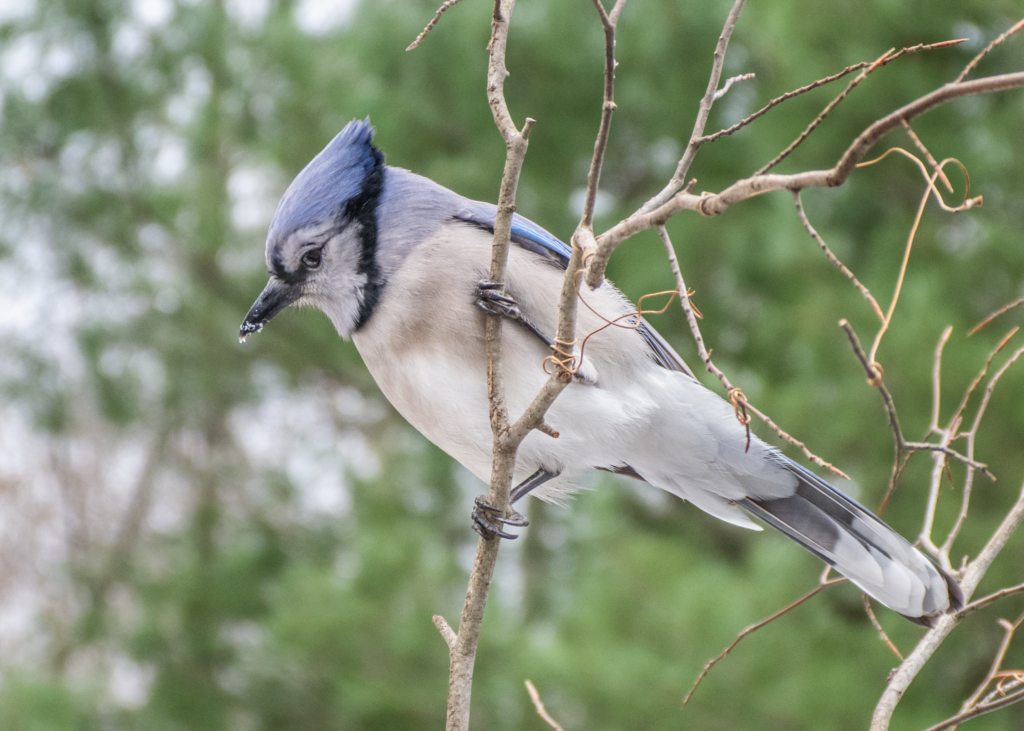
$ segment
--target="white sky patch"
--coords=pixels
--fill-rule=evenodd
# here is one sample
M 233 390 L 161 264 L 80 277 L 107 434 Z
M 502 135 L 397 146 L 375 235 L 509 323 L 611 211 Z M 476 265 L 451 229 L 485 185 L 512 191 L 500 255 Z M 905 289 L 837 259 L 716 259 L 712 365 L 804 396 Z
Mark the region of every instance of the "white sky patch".
M 595 198 L 594 213 L 596 218 L 611 212 L 617 204 L 617 200 L 615 196 L 606 191 L 598 190 Z M 572 192 L 569 199 L 569 209 L 573 216 L 581 216 L 586 199 L 586 187 L 581 187 Z
M 188 163 L 188 151 L 184 139 L 165 127 L 155 124 L 142 124 L 137 126 L 135 133 L 135 142 L 144 161 L 141 167 L 148 170 L 153 181 L 158 184 L 171 184 L 177 182 L 185 171 Z
M 5 86 L 19 89 L 24 97 L 31 102 L 39 101 L 45 94 L 47 86 L 46 76 L 41 72 L 42 54 L 42 43 L 37 34 L 24 34 L 11 41 L 0 58 L 0 67 Z
M 258 30 L 265 21 L 270 9 L 270 0 L 226 0 L 225 6 L 227 14 L 244 30 Z
M 6 23 L 26 18 L 33 14 L 36 8 L 36 4 L 31 0 L 0 0 L 0 23 Z
M 238 443 L 257 472 L 283 471 L 297 491 L 300 510 L 307 515 L 343 516 L 349 511 L 351 501 L 346 481 L 348 472 L 368 478 L 380 470 L 379 459 L 358 427 L 365 420 L 358 417 L 352 425 L 337 408 L 329 386 L 310 386 L 295 390 L 288 389 L 279 375 L 271 369 L 265 369 L 254 379 L 262 397 L 261 403 L 237 409 L 231 416 L 230 425 Z M 347 411 L 359 395 L 355 392 L 341 400 Z M 367 407 L 366 418 L 379 413 L 379 408 Z
M 284 186 L 276 170 L 272 168 L 241 165 L 232 170 L 228 183 L 228 191 L 231 201 L 231 216 L 233 225 L 237 230 L 246 231 L 266 229 L 270 222 L 280 196 L 284 190 Z
M 305 33 L 312 36 L 322 36 L 343 28 L 351 22 L 360 0 L 299 0 L 294 11 L 294 19 L 298 27 Z
M 172 123 L 185 126 L 193 121 L 197 112 L 205 103 L 208 99 L 212 83 L 210 73 L 201 60 L 192 56 L 181 64 L 184 71 L 184 83 L 181 92 L 172 96 L 167 103 L 167 116 Z
M 149 48 L 149 39 L 142 27 L 138 23 L 132 22 L 120 23 L 113 35 L 113 50 L 116 55 L 126 60 L 131 60 L 142 56 Z
M 166 26 L 172 18 L 175 10 L 173 0 L 133 0 L 131 4 L 133 17 L 143 25 L 149 28 L 161 28 Z
M 140 665 L 127 656 L 119 655 L 112 660 L 109 675 L 109 691 L 112 698 L 118 705 L 132 709 L 139 709 L 148 701 L 150 694 L 150 688 L 155 677 L 155 668 Z

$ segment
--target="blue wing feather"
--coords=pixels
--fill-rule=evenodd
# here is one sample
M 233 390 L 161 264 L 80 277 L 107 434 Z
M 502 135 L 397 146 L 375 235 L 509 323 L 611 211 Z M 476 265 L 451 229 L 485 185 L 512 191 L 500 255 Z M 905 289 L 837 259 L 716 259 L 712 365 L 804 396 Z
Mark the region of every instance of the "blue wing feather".
M 513 214 L 511 229 L 511 241 L 518 246 L 546 259 L 563 270 L 567 268 L 571 252 L 570 247 L 545 229 L 518 214 Z M 669 370 L 678 371 L 695 378 L 694 374 L 663 338 L 646 322 L 641 320 L 637 330 L 649 347 L 651 356 L 660 366 Z M 497 207 L 481 202 L 470 202 L 465 208 L 456 214 L 455 218 L 493 233 Z

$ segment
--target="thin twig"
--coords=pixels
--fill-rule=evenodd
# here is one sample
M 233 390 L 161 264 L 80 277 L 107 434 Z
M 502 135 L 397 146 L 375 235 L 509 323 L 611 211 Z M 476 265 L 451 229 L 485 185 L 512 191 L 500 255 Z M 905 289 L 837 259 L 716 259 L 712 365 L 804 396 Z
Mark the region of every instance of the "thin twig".
M 531 681 L 527 679 L 525 683 L 529 695 L 536 709 L 538 716 L 556 731 L 563 731 L 562 727 L 548 714 L 540 697 L 539 693 Z
M 662 225 L 671 217 L 683 210 L 695 211 L 706 216 L 719 215 L 738 202 L 773 191 L 784 190 L 798 190 L 811 187 L 836 187 L 842 185 L 871 148 L 904 120 L 911 120 L 957 98 L 1024 87 L 1024 72 L 1015 72 L 969 81 L 947 84 L 898 109 L 867 127 L 849 146 L 834 167 L 824 170 L 814 170 L 791 174 L 762 174 L 739 180 L 718 193 L 693 194 L 672 185 L 666 187 L 677 192 L 668 195 L 662 203 L 660 195 L 651 200 L 658 204 L 652 207 L 646 205 L 596 238 L 597 252 L 589 260 L 587 284 L 594 289 L 603 281 L 605 269 L 613 251 L 623 241 L 642 231 Z
M 892 397 L 885 386 L 877 363 L 872 363 L 863 349 L 857 336 L 850 323 L 843 318 L 838 324 L 846 333 L 852 348 L 867 373 L 869 385 L 877 389 L 882 397 L 897 444 L 901 452 L 905 450 L 916 451 L 938 451 L 954 458 L 975 469 L 981 471 L 994 480 L 993 476 L 985 464 L 976 461 L 944 445 L 925 442 L 912 442 L 905 440 L 898 419 Z
M 735 0 L 727 17 L 715 48 L 712 66 L 705 93 L 699 104 L 697 116 L 688 144 L 671 179 L 661 191 L 650 199 L 638 210 L 637 214 L 645 214 L 661 207 L 666 203 L 684 187 L 687 173 L 700 146 L 704 131 L 718 88 L 727 49 L 745 0 Z M 587 281 L 591 287 L 597 287 L 597 283 L 592 280 Z
M 745 422 L 740 415 L 748 411 L 759 418 L 781 438 L 798 448 L 814 463 L 845 479 L 850 479 L 843 471 L 819 457 L 808 449 L 805 443 L 793 437 L 783 430 L 769 417 L 751 404 L 740 389 L 732 385 L 727 376 L 712 362 L 710 354 L 705 345 L 697 320 L 697 313 L 690 299 L 689 292 L 685 285 L 674 249 L 667 231 L 664 226 L 658 226 L 658 232 L 663 242 L 677 285 L 677 290 L 680 294 L 680 304 L 683 309 L 702 360 L 707 370 L 717 377 L 725 389 L 742 423 L 748 424 L 749 416 Z
M 762 108 L 730 127 L 700 138 L 697 142 L 702 145 L 732 134 L 748 125 L 769 111 L 783 102 L 837 80 L 869 66 L 872 62 L 862 62 L 850 66 L 833 75 L 823 78 L 785 94 L 772 100 Z M 967 39 L 956 39 L 932 44 L 919 44 L 915 46 L 905 48 L 887 58 L 882 64 L 883 66 L 905 54 L 925 50 L 933 50 L 963 43 Z
M 931 421 L 928 431 L 929 434 L 940 434 L 944 432 L 939 429 L 938 422 L 940 413 L 941 391 L 941 362 L 943 350 L 951 335 L 952 331 L 952 326 L 947 326 L 941 335 L 936 348 L 933 361 L 933 404 Z
M 930 190 L 926 190 L 919 205 L 909 234 L 898 274 L 894 292 L 882 323 L 874 338 L 871 348 L 868 354 L 868 362 L 877 366 L 876 360 L 877 352 L 883 336 L 891 323 L 894 312 L 901 293 L 909 262 L 909 258 L 920 222 L 927 202 L 930 196 Z M 933 185 L 934 177 L 928 182 Z
M 943 731 L 954 727 L 967 720 L 1007 707 L 1024 699 L 1024 690 L 1022 690 L 1004 697 L 999 700 L 977 706 L 969 711 L 957 715 L 940 723 L 926 729 L 925 731 Z
M 434 17 L 427 25 L 410 45 L 405 50 L 410 51 L 418 47 L 427 34 L 434 28 L 440 19 L 442 14 L 456 4 L 462 0 L 446 0 L 439 8 L 436 12 Z
M 799 217 L 808 233 L 823 251 L 831 263 L 839 269 L 842 274 L 848 278 L 867 300 L 880 320 L 884 320 L 884 315 L 878 303 L 869 291 L 841 261 L 833 253 L 809 221 L 802 206 L 800 195 L 800 191 L 792 191 L 795 206 Z
M 722 88 L 715 92 L 713 99 L 715 102 L 725 96 L 733 84 L 755 78 L 755 73 L 747 73 L 728 78 Z
M 847 581 L 844 577 L 820 582 L 818 586 L 797 600 L 770 616 L 748 627 L 739 633 L 735 639 L 717 656 L 707 662 L 684 699 L 682 704 L 683 708 L 688 704 L 694 693 L 707 674 L 716 664 L 727 656 L 744 638 L 762 628 L 805 602 L 817 594 L 826 587 Z
M 906 689 L 945 638 L 961 620 L 961 615 L 942 615 L 891 677 L 874 711 L 870 731 L 886 731 L 896 706 Z M 986 572 L 1024 518 L 1024 485 L 1018 499 L 975 560 L 967 565 L 959 582 L 965 598 L 969 599 Z
M 1022 614 L 1015 622 L 1010 623 L 1000 618 L 999 623 L 1004 629 L 1004 636 L 994 657 L 988 673 L 972 695 L 964 702 L 960 710 L 961 713 L 968 711 L 977 705 L 982 698 L 988 686 L 996 677 L 1002 669 L 1002 663 L 1014 635 L 1024 618 Z
M 951 194 L 954 190 L 948 178 L 942 170 L 939 164 L 924 144 L 913 130 L 907 121 L 903 120 L 902 125 L 910 138 L 915 145 L 922 153 L 933 170 L 935 170 L 938 176 Z
M 992 321 L 999 316 L 1016 307 L 1024 303 L 1024 297 L 1021 297 L 997 310 L 988 316 L 972 329 L 968 334 L 973 335 L 989 324 Z
M 947 428 L 948 438 L 966 437 L 967 443 L 966 451 L 968 457 L 973 457 L 975 448 L 977 435 L 982 419 L 995 387 L 1002 375 L 1020 356 L 1024 349 L 1019 349 L 1011 357 L 990 379 L 970 429 L 966 434 L 958 434 L 962 418 L 962 413 L 971 394 L 986 373 L 993 359 L 1017 332 L 1018 328 L 1014 328 L 1002 339 L 988 356 L 981 372 L 969 386 L 962 402 Z M 974 468 L 968 464 L 962 491 L 961 506 L 956 520 L 940 550 L 939 559 L 945 563 L 949 563 L 949 556 L 953 545 L 967 517 L 973 489 Z
M 898 657 L 901 662 L 904 658 L 892 641 L 888 637 L 873 611 L 868 594 L 863 593 L 862 596 L 865 611 L 871 623 L 878 633 L 880 638 L 890 651 Z
M 972 59 L 955 80 L 954 83 L 961 83 L 973 69 L 977 66 L 980 61 L 999 45 L 1012 35 L 1024 28 L 1024 18 L 1009 29 L 1003 33 L 994 40 L 984 49 Z
M 819 114 L 791 144 L 781 152 L 772 160 L 757 171 L 754 175 L 763 175 L 780 163 L 808 138 L 811 133 L 815 130 L 843 99 L 871 73 L 885 63 L 893 53 L 895 49 L 891 49 L 862 70 L 860 74 L 848 83 L 847 87 L 824 108 Z
M 437 628 L 450 650 L 454 648 L 457 640 L 457 636 L 445 619 L 440 615 L 434 615 L 432 618 L 433 623 Z
M 996 602 L 1004 598 L 1024 593 L 1024 583 L 1012 587 L 1008 587 L 993 593 L 966 605 L 959 615 L 962 618 L 987 607 Z

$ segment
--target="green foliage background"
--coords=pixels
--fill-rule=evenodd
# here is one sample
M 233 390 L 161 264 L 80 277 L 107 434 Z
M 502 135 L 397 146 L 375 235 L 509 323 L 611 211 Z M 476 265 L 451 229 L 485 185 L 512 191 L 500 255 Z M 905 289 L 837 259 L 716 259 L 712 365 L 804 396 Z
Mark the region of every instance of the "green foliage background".
M 36 60 L 5 75 L 0 130 L 0 275 L 15 293 L 0 355 L 3 431 L 21 424 L 51 453 L 103 456 L 132 443 L 146 456 L 154 480 L 134 533 L 117 532 L 131 501 L 94 502 L 83 514 L 102 528 L 69 541 L 67 557 L 38 579 L 61 600 L 33 618 L 23 652 L 1 657 L 0 729 L 413 729 L 443 725 L 448 652 L 429 619 L 436 612 L 456 621 L 475 540 L 467 521 L 470 499 L 483 488 L 383 405 L 355 350 L 317 313 L 289 311 L 243 348 L 236 341 L 237 326 L 264 282 L 262 231 L 236 212 L 248 200 L 265 223 L 286 183 L 349 119 L 370 115 L 389 163 L 415 170 L 473 198 L 495 200 L 505 152 L 483 95 L 490 3 L 476 0 L 453 7 L 416 52 L 403 51 L 436 10 L 437 0 L 360 2 L 343 28 L 310 36 L 296 25 L 293 2 L 273 0 L 253 16 L 239 3 L 177 1 L 159 24 L 139 22 L 141 4 L 110 0 L 40 0 L 0 26 L 0 52 Z M 821 566 L 780 536 L 747 534 L 647 488 L 606 477 L 564 509 L 531 504 L 531 528 L 503 549 L 475 672 L 474 729 L 541 729 L 522 684 L 529 677 L 566 729 L 864 729 L 895 660 L 874 633 L 851 586 L 835 587 L 745 641 L 711 673 L 686 710 L 679 704 L 703 665 L 745 628 L 814 587 Z M 846 316 L 867 340 L 876 324 L 862 297 L 828 264 L 802 229 L 786 194 L 754 198 L 713 219 L 681 214 L 669 227 L 717 362 L 775 420 L 854 477 L 849 490 L 876 505 L 891 470 L 892 444 L 884 413 L 835 322 Z M 989 312 L 1024 293 L 1024 93 L 1014 92 L 950 103 L 914 125 L 936 155 L 963 161 L 986 206 L 954 217 L 930 205 L 922 223 L 895 321 L 879 352 L 908 437 L 923 434 L 930 416 L 932 351 L 944 326 L 953 325 L 943 375 L 944 417 L 1019 311 L 970 339 L 965 332 Z M 1014 0 L 822 2 L 749 2 L 734 37 L 725 73 L 757 72 L 715 106 L 708 131 L 735 121 L 775 96 L 892 48 L 970 35 L 965 47 L 908 56 L 869 77 L 781 170 L 828 167 L 867 123 L 954 78 L 977 49 L 1019 18 Z M 662 187 L 688 137 L 728 2 L 632 0 L 620 21 L 616 112 L 603 182 L 608 202 L 597 227 L 611 225 Z M 519 211 L 566 238 L 576 224 L 571 195 L 583 187 L 600 109 L 602 37 L 591 3 L 521 0 L 512 22 L 506 91 L 515 119 L 537 118 L 520 188 Z M 804 193 L 809 216 L 836 252 L 884 302 L 891 290 L 923 183 L 910 163 L 895 157 L 855 174 L 843 189 Z M 996 616 L 1016 617 L 1021 600 L 974 616 L 948 641 L 902 701 L 893 728 L 924 728 L 952 714 L 984 674 L 1001 635 Z M 1001 479 L 980 483 L 958 553 L 975 555 L 1016 494 L 1023 473 L 1024 375 L 1018 369 L 1002 381 L 979 437 L 979 455 Z M 838 90 L 831 87 L 786 103 L 752 127 L 702 150 L 692 170 L 699 190 L 717 190 L 760 167 L 793 139 Z M 240 438 L 239 420 L 257 423 L 265 440 L 292 443 L 338 474 L 339 511 L 304 510 L 307 485 L 286 459 L 256 460 Z M 650 231 L 620 248 L 609 274 L 632 298 L 673 286 L 659 241 Z M 886 518 L 907 536 L 917 535 L 931 461 L 913 458 Z M 981 588 L 1020 583 L 1024 563 L 1018 535 Z M 979 74 L 1024 69 L 1024 47 L 1018 39 L 991 55 Z M 697 362 L 680 312 L 653 321 L 691 363 Z M 901 650 L 910 650 L 922 630 L 884 611 L 881 622 Z M 1024 715 L 1015 708 L 972 722 L 971 729 L 1019 729 Z M 117 666 L 146 681 L 133 703 L 115 693 Z M 288 405 L 326 404 L 333 423 L 321 430 Z M 3 478 L 7 492 L 38 490 L 40 476 L 30 470 Z M 938 523 L 948 528 L 959 494 L 947 488 Z M 260 170 L 268 190 L 249 191 L 239 170 Z M 178 504 L 177 520 L 160 521 L 157 506 Z M 66 491 L 105 490 L 84 477 Z M 1024 653 L 1012 648 L 1006 664 L 1020 666 Z M 360 408 L 332 407 L 344 395 Z

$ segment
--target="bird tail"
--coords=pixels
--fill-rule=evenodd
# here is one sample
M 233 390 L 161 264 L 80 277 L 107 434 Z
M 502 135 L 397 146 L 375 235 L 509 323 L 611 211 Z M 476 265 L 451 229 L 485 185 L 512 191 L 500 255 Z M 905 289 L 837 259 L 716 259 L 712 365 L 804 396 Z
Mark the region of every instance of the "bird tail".
M 939 615 L 958 612 L 964 605 L 964 595 L 954 579 L 868 510 L 839 492 L 812 473 L 787 460 L 786 466 L 798 477 L 798 487 L 793 495 L 777 499 L 744 498 L 737 503 L 753 515 L 782 532 L 819 557 L 881 603 L 919 624 L 931 627 Z

